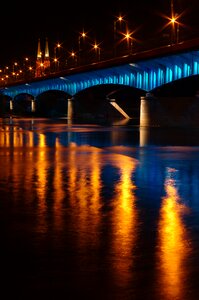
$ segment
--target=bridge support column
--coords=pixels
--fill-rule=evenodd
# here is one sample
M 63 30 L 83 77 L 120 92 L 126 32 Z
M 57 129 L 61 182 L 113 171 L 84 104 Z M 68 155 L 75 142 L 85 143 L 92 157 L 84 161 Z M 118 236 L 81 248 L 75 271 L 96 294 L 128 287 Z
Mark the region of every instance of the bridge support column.
M 31 99 L 31 112 L 35 112 L 36 110 L 35 99 Z
M 67 114 L 67 118 L 71 120 L 73 117 L 73 100 L 74 102 L 73 96 L 72 98 L 68 98 L 68 107 Z
M 146 95 L 141 97 L 140 110 L 140 126 L 144 126 L 148 127 L 157 126 L 157 105 L 156 101 L 157 102 L 156 98 L 154 98 L 152 94 L 148 93 Z
M 9 108 L 11 113 L 13 110 L 13 99 L 10 99 L 9 104 Z

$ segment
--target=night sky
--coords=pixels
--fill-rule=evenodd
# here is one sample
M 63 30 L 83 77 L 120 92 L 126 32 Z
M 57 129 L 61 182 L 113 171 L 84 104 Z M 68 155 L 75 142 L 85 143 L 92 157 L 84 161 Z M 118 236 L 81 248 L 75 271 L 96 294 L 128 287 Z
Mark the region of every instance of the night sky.
M 170 1 L 164 0 L 152 0 L 110 1 L 106 0 L 96 1 L 69 1 L 60 2 L 40 1 L 36 0 L 25 4 L 20 4 L 20 1 L 12 3 L 5 3 L 1 4 L 1 19 L 0 17 L 1 30 L 0 67 L 21 59 L 26 56 L 36 56 L 38 38 L 40 38 L 42 44 L 47 36 L 50 50 L 54 47 L 57 42 L 62 43 L 63 47 L 68 50 L 77 47 L 79 33 L 84 29 L 92 39 L 103 43 L 101 47 L 111 47 L 113 40 L 113 24 L 115 19 L 119 14 L 123 15 L 128 23 L 129 29 L 136 32 L 134 35 L 138 43 L 149 42 L 153 39 L 158 39 L 160 34 L 161 29 L 167 21 L 160 14 L 170 15 Z M 183 13 L 180 20 L 184 25 L 181 29 L 182 34 L 188 37 L 199 37 L 199 0 L 174 0 L 174 10 L 179 14 Z

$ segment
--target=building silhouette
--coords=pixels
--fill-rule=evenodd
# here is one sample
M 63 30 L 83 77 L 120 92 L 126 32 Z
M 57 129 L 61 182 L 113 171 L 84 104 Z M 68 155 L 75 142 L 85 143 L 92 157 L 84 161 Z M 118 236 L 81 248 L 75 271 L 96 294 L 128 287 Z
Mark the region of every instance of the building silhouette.
M 49 51 L 48 38 L 46 38 L 45 43 L 45 50 L 44 54 L 41 50 L 41 42 L 39 37 L 38 42 L 37 53 L 36 64 L 35 73 L 35 77 L 39 77 L 44 76 L 50 72 L 50 60 Z

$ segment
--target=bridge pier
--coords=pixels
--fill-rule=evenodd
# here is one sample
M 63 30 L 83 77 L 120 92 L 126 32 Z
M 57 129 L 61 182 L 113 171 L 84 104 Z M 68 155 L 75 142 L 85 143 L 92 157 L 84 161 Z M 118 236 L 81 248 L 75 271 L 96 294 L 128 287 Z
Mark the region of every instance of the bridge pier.
M 10 99 L 9 102 L 9 107 L 11 113 L 13 110 L 13 99 Z
M 152 94 L 148 93 L 143 97 L 141 97 L 140 108 L 140 127 L 179 127 L 190 128 L 199 127 L 199 99 L 198 95 L 187 97 L 161 97 L 155 98 Z
M 31 112 L 35 112 L 36 110 L 36 106 L 35 99 L 31 99 Z
M 73 117 L 73 104 L 74 98 L 72 97 L 73 98 L 68 98 L 68 103 L 67 114 L 67 118 L 71 120 Z
M 151 93 L 147 93 L 146 96 L 142 96 L 141 98 L 140 109 L 140 126 L 146 127 L 157 126 L 157 113 L 158 115 L 157 106 L 157 100 Z

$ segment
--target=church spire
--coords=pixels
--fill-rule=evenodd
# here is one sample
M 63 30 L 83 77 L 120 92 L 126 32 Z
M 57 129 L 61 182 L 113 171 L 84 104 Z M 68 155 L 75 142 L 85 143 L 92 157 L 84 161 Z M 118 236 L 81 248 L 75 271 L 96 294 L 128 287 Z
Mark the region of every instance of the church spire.
M 41 51 L 41 47 L 40 38 L 38 40 L 37 56 L 37 59 L 41 59 L 42 55 Z
M 42 56 L 41 48 L 40 39 L 39 37 L 38 41 L 37 54 L 36 64 L 35 77 L 41 77 L 43 72 Z
M 44 62 L 44 67 L 45 73 L 48 73 L 50 70 L 50 64 L 49 49 L 48 42 L 48 38 L 46 37 L 45 49 Z
M 45 58 L 49 58 L 49 49 L 48 42 L 48 38 L 46 37 L 45 51 Z
M 48 38 L 46 38 L 45 47 L 44 57 L 43 55 L 42 57 L 41 46 L 40 37 L 38 40 L 37 54 L 36 65 L 35 77 L 39 77 L 43 76 L 48 73 L 50 72 L 50 58 L 49 53 Z

